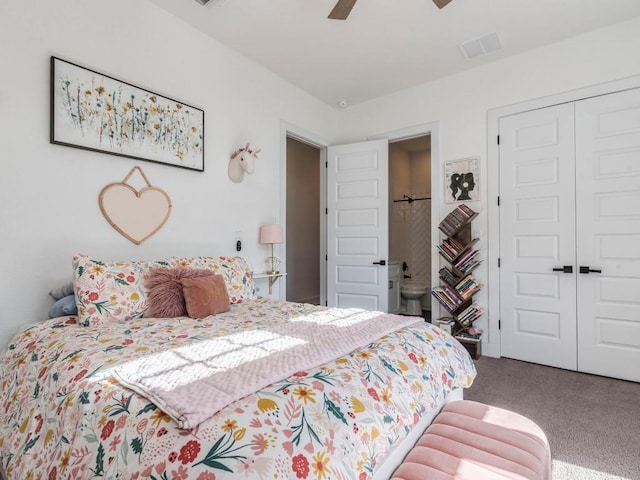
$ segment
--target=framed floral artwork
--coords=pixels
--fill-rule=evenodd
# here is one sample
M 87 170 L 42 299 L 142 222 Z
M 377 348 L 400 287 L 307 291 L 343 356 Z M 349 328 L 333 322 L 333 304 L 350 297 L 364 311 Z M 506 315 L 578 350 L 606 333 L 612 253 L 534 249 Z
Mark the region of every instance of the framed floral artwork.
M 445 189 L 445 203 L 452 203 L 464 201 L 474 201 L 479 200 L 479 157 L 468 158 L 445 162 L 444 167 Z
M 51 143 L 170 165 L 204 172 L 204 111 L 180 101 L 172 99 L 95 71 L 52 56 L 51 61 L 51 108 L 50 139 Z

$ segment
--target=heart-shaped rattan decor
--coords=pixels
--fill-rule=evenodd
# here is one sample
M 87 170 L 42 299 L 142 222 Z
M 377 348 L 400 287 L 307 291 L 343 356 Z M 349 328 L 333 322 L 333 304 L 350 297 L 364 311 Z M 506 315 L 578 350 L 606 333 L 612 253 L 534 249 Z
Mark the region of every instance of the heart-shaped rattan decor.
M 138 167 L 134 167 L 122 182 L 112 183 L 103 188 L 99 196 L 99 206 L 104 216 L 116 231 L 132 242 L 138 245 L 158 231 L 168 220 L 172 207 L 170 198 L 164 191 L 151 185 L 142 170 Z M 146 182 L 147 186 L 139 190 L 126 183 L 137 169 Z

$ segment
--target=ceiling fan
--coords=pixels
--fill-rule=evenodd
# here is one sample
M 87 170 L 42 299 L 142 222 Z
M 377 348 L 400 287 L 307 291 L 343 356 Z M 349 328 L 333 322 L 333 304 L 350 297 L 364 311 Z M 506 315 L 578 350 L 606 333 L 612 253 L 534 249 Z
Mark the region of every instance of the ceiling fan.
M 357 0 L 338 0 L 336 4 L 330 13 L 328 17 L 330 19 L 341 20 L 345 20 L 349 15 L 351 11 Z M 447 5 L 453 0 L 432 0 L 437 7 L 441 9 Z

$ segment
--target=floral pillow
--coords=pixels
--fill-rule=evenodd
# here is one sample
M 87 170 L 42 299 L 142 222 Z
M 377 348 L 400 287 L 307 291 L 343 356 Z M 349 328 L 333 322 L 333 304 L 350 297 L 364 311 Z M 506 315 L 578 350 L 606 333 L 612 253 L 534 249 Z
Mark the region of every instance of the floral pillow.
M 222 275 L 225 281 L 230 301 L 232 304 L 241 302 L 255 298 L 253 278 L 252 279 L 251 271 L 245 259 L 241 257 L 173 257 L 170 261 L 172 267 L 176 268 L 180 266 L 195 269 L 208 269 L 213 271 L 217 274 Z
M 152 268 L 170 265 L 165 261 L 145 261 L 117 262 L 97 260 L 83 254 L 76 254 L 73 258 L 73 281 L 78 312 L 78 323 L 83 326 L 95 326 L 109 322 L 120 322 L 142 317 L 148 305 L 148 293 L 145 287 L 145 281 Z

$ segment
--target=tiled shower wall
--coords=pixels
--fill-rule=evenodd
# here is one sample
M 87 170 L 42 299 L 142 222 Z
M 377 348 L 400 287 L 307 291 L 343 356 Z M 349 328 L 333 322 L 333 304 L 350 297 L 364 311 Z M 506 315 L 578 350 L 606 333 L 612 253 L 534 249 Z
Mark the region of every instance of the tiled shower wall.
M 411 203 L 406 202 L 390 203 L 389 220 L 390 260 L 408 262 L 409 270 L 404 273 L 419 281 L 431 283 L 431 200 L 417 200 Z M 390 197 L 397 200 L 402 199 L 404 194 L 414 198 L 430 197 L 431 172 L 430 151 L 409 153 L 405 152 L 391 144 L 389 161 L 390 183 Z
M 416 279 L 430 284 L 431 274 L 431 200 L 422 200 L 407 204 L 409 212 L 407 219 L 409 223 L 409 238 L 407 242 L 409 246 L 409 263 L 412 279 Z M 410 196 L 414 198 L 422 198 L 430 195 L 425 192 L 413 192 Z

